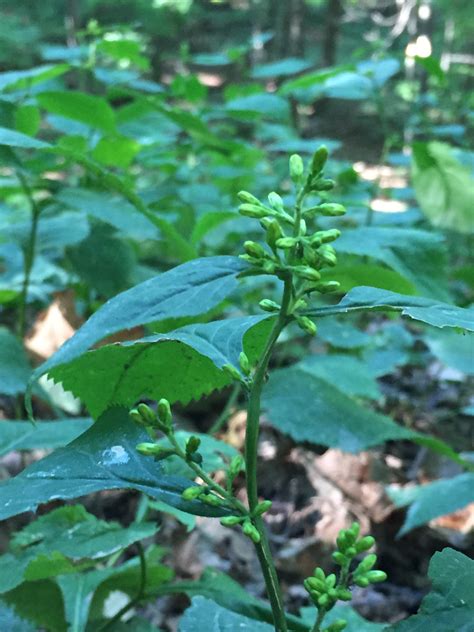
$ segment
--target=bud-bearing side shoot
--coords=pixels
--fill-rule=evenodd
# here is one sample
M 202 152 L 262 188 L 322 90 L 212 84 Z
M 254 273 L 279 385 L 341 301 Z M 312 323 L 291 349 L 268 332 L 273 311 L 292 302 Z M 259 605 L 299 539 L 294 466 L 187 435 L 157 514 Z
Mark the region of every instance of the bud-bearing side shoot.
M 342 620 L 337 622 L 339 626 L 334 627 L 334 623 L 326 629 L 321 626 L 325 616 L 334 606 L 339 601 L 348 601 L 352 599 L 351 587 L 356 586 L 365 588 L 372 584 L 385 581 L 388 577 L 384 571 L 374 569 L 377 559 L 376 553 L 367 553 L 375 544 L 375 539 L 371 536 L 360 537 L 360 525 L 354 521 L 350 528 L 341 530 L 337 538 L 337 549 L 332 556 L 335 563 L 340 569 L 337 575 L 333 573 L 328 575 L 318 566 L 312 576 L 304 579 L 304 586 L 318 611 L 318 618 L 312 631 L 317 632 L 331 632 L 331 630 L 344 630 L 346 622 Z

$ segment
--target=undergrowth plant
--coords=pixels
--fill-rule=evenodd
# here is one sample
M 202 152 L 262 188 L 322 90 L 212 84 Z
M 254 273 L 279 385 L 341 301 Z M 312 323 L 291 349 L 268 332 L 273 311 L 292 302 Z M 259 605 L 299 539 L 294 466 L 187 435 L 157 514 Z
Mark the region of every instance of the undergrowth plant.
M 247 191 L 239 192 L 241 216 L 258 220 L 264 238 L 244 242 L 245 253 L 238 257 L 216 256 L 193 259 L 116 296 L 97 310 L 72 338 L 34 372 L 26 402 L 32 416 L 31 388 L 44 373 L 81 399 L 95 420 L 79 437 L 33 465 L 0 487 L 1 519 L 29 511 L 52 498 L 70 499 L 101 490 L 134 489 L 153 500 L 143 500 L 133 523 L 127 528 L 95 519 L 82 508 L 66 507 L 46 515 L 15 536 L 9 552 L 0 563 L 16 570 L 0 583 L 0 592 L 20 615 L 52 630 L 83 630 L 121 630 L 120 621 L 138 605 L 161 594 L 185 592 L 196 597 L 180 623 L 180 632 L 202 629 L 217 621 L 213 630 L 232 630 L 337 632 L 346 629 L 350 611 L 337 604 L 352 599 L 352 587 L 364 588 L 387 579 L 384 571 L 376 569 L 375 538 L 361 534 L 357 522 L 339 532 L 333 557 L 334 568 L 322 568 L 316 559 L 314 574 L 303 581 L 313 610 L 301 618 L 287 612 L 265 524 L 265 516 L 273 503 L 259 494 L 258 445 L 262 409 L 281 407 L 279 414 L 296 425 L 304 423 L 304 406 L 311 398 L 302 375 L 293 372 L 287 385 L 272 368 L 272 355 L 284 329 L 309 339 L 316 334 L 318 318 L 376 309 L 401 312 L 412 319 L 439 327 L 473 328 L 469 311 L 431 300 L 368 287 L 353 288 L 338 304 L 328 296 L 340 287 L 332 275 L 338 260 L 332 243 L 342 235 L 338 229 L 320 225 L 346 213 L 343 206 L 327 197 L 335 183 L 324 174 L 329 152 L 320 146 L 306 167 L 299 154 L 289 157 L 289 175 L 294 187 L 293 204 L 272 191 L 265 202 Z M 226 527 L 239 529 L 254 544 L 271 607 L 247 594 L 228 577 L 208 575 L 196 582 L 171 582 L 171 573 L 162 563 L 163 552 L 139 543 L 157 531 L 148 514 L 153 507 L 179 515 L 215 517 Z M 244 455 L 207 435 L 180 431 L 173 420 L 172 405 L 196 399 L 217 389 L 236 385 L 245 393 L 247 414 Z M 368 446 L 389 439 L 410 439 L 452 459 L 464 468 L 466 481 L 472 480 L 472 464 L 441 442 L 366 411 L 367 425 L 359 429 L 357 413 L 348 402 L 344 419 L 319 418 L 317 442 L 331 446 L 333 433 L 346 435 L 350 451 L 360 450 L 361 435 Z M 202 318 L 238 289 L 240 279 L 271 277 L 281 295 L 259 296 L 259 314 L 212 320 Z M 56 624 L 27 600 L 32 585 L 56 599 Z M 151 326 L 144 338 L 96 345 L 119 331 L 143 325 Z M 125 601 L 107 611 L 106 588 L 125 594 Z M 442 559 L 446 569 L 466 562 L 448 550 Z M 138 555 L 115 567 L 125 548 L 138 546 Z M 237 497 L 235 480 L 244 473 L 247 498 Z M 344 401 L 344 393 L 328 385 L 325 392 Z M 177 322 L 178 327 L 159 334 L 161 323 Z M 462 621 L 471 610 L 456 601 Z M 290 389 L 298 389 L 299 406 L 293 405 Z M 450 570 L 440 580 L 442 592 L 449 583 Z M 411 630 L 396 626 L 392 630 Z

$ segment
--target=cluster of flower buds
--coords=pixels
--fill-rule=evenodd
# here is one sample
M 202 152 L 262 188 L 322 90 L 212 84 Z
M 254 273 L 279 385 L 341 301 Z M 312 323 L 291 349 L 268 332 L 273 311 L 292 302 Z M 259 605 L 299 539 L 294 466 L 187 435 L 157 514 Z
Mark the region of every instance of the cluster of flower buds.
M 129 414 L 132 420 L 139 425 L 144 426 L 146 429 L 151 431 L 156 430 L 161 431 L 163 434 L 168 435 L 173 432 L 172 419 L 172 415 L 169 401 L 165 399 L 161 399 L 158 403 L 157 410 L 156 412 L 145 403 L 141 403 L 135 408 L 130 411 Z
M 233 515 L 224 517 L 220 521 L 223 526 L 230 527 L 241 525 L 243 533 L 252 540 L 257 545 L 260 541 L 261 537 L 259 532 L 252 522 L 252 518 L 258 517 L 269 511 L 272 505 L 272 502 L 268 500 L 264 500 L 259 503 L 251 514 L 247 515 Z
M 327 576 L 321 568 L 316 568 L 312 577 L 307 578 L 303 583 L 317 609 L 326 612 L 332 609 L 338 600 L 347 601 L 351 600 L 352 594 L 348 587 L 351 583 L 361 587 L 366 587 L 373 583 L 383 582 L 388 578 L 385 572 L 373 569 L 377 559 L 376 554 L 367 554 L 352 571 L 351 567 L 354 561 L 361 553 L 365 553 L 375 545 L 375 539 L 371 536 L 360 537 L 360 525 L 354 521 L 350 528 L 341 530 L 337 538 L 337 549 L 332 556 L 334 561 L 341 569 L 339 581 L 334 573 Z M 336 632 L 345 628 L 345 621 L 341 620 L 332 623 L 324 632 Z
M 242 383 L 242 385 L 247 387 L 250 386 L 251 381 L 252 369 L 250 362 L 247 355 L 242 351 L 239 355 L 239 362 L 240 372 L 234 365 L 229 363 L 222 366 L 222 370 L 226 372 L 232 379 Z
M 216 507 L 226 506 L 226 501 L 211 490 L 208 486 L 196 484 L 185 489 L 181 495 L 183 499 L 189 501 L 198 499 L 206 504 Z
M 281 197 L 275 192 L 269 193 L 267 205 L 247 191 L 241 191 L 238 196 L 242 203 L 238 211 L 245 216 L 259 219 L 262 227 L 266 232 L 265 245 L 254 241 L 248 241 L 244 243 L 245 254 L 239 256 L 251 266 L 240 276 L 262 275 L 260 274 L 274 275 L 283 280 L 291 278 L 299 285 L 299 294 L 308 294 L 318 292 L 324 294 L 335 291 L 339 288 L 339 282 L 321 280 L 321 269 L 335 266 L 337 262 L 336 253 L 331 243 L 340 236 L 340 231 L 336 229 L 310 231 L 308 222 L 320 216 L 338 217 L 346 212 L 342 205 L 321 200 L 320 204 L 304 209 L 304 200 L 308 194 L 320 194 L 334 187 L 335 182 L 324 177 L 324 168 L 328 155 L 327 149 L 323 146 L 316 151 L 308 169 L 306 171 L 302 158 L 297 154 L 290 156 L 289 165 L 290 176 L 297 190 L 297 206 L 293 214 L 288 212 Z M 297 309 L 295 305 L 292 311 L 299 326 L 308 333 L 316 334 L 316 326 L 308 317 L 296 315 Z M 280 306 L 272 300 L 265 299 L 259 303 L 263 311 L 276 312 L 280 311 Z

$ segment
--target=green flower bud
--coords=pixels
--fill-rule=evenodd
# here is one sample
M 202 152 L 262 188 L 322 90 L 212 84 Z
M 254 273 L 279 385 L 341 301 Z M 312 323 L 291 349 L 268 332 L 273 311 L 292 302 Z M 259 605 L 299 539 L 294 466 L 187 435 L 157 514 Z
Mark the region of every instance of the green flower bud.
M 305 580 L 305 588 L 309 591 L 315 591 L 323 594 L 326 590 L 326 584 L 322 579 L 314 577 L 310 577 Z
M 296 310 L 302 309 L 306 309 L 308 305 L 307 301 L 305 299 L 301 298 L 299 298 L 296 302 L 293 309 Z
M 263 218 L 271 214 L 271 211 L 261 206 L 257 206 L 256 204 L 250 204 L 246 203 L 239 206 L 238 210 L 241 215 L 252 218 L 259 219 Z
M 343 565 L 347 564 L 348 560 L 344 554 L 339 551 L 335 551 L 332 555 L 334 562 L 340 566 L 345 566 Z
M 238 369 L 231 364 L 226 364 L 222 366 L 222 370 L 230 376 L 233 380 L 242 381 L 242 376 Z
M 360 562 L 355 571 L 355 574 L 363 574 L 372 569 L 375 564 L 377 560 L 377 554 L 369 554 Z
M 341 632 L 345 629 L 347 625 L 347 621 L 346 621 L 342 619 L 339 619 L 335 621 L 326 628 L 324 632 Z
M 362 576 L 354 578 L 354 583 L 358 586 L 364 588 L 366 588 L 370 583 L 368 579 L 364 576 Z
M 187 453 L 191 454 L 195 453 L 198 449 L 201 443 L 201 439 L 200 438 L 193 435 L 187 440 L 186 444 L 185 449 Z
M 284 249 L 290 249 L 294 247 L 298 242 L 299 241 L 295 238 L 291 237 L 281 237 L 283 238 L 279 238 L 276 242 L 276 246 L 279 248 Z
M 335 217 L 344 215 L 347 212 L 345 207 L 343 205 L 336 203 L 323 203 L 319 205 L 318 210 L 319 214 L 326 216 Z
M 316 578 L 321 580 L 325 582 L 326 576 L 322 568 L 318 567 L 316 567 L 313 573 L 313 576 Z
M 301 183 L 300 182 L 304 173 L 304 166 L 302 158 L 298 154 L 294 154 L 290 156 L 289 163 L 289 170 L 290 176 L 295 184 Z
M 202 502 L 215 507 L 224 505 L 224 501 L 219 497 L 213 494 L 208 494 L 201 497 Z
M 276 271 L 276 266 L 272 261 L 266 260 L 262 262 L 262 269 L 265 273 L 270 274 L 274 274 Z
M 279 223 L 276 219 L 272 218 L 269 223 L 267 227 L 266 240 L 273 250 L 276 246 L 277 240 L 284 237 L 284 233 Z
M 357 554 L 355 547 L 351 546 L 346 549 L 345 554 L 347 557 L 352 558 L 356 556 Z
M 247 521 L 244 522 L 243 527 L 243 533 L 248 537 L 256 544 L 260 543 L 261 538 L 260 534 L 256 528 L 251 522 L 247 520 Z
M 143 420 L 144 424 L 148 425 L 152 425 L 156 423 L 157 415 L 147 404 L 141 403 L 136 407 Z
M 282 198 L 275 192 L 271 192 L 268 196 L 268 200 L 271 207 L 277 211 L 279 212 L 283 212 L 284 210 L 284 204 Z
M 228 527 L 234 526 L 239 524 L 242 522 L 243 518 L 239 516 L 226 516 L 220 520 L 220 524 L 223 526 Z
M 326 585 L 328 588 L 332 588 L 335 586 L 336 582 L 336 576 L 333 572 L 332 574 L 328 575 L 326 579 Z
M 267 299 L 262 299 L 259 303 L 260 308 L 264 311 L 269 312 L 277 312 L 280 310 L 281 306 L 277 303 L 271 300 Z
M 313 180 L 311 184 L 311 188 L 314 190 L 319 191 L 327 191 L 333 189 L 335 185 L 336 184 L 334 180 L 330 179 L 320 178 L 316 178 L 318 179 Z
M 176 454 L 174 449 L 161 446 L 157 444 L 146 442 L 144 442 L 137 445 L 136 448 L 137 452 L 138 452 L 144 456 L 151 456 L 158 460 L 162 460 L 167 458 Z
M 337 590 L 333 587 L 327 590 L 327 593 L 331 601 L 335 603 L 338 599 L 338 594 Z
M 264 248 L 259 244 L 255 242 L 251 241 L 244 241 L 244 248 L 247 254 L 258 259 L 264 258 L 266 255 Z
M 328 150 L 326 146 L 322 145 L 315 152 L 312 159 L 311 168 L 311 173 L 315 176 L 319 174 L 322 170 L 328 158 Z
M 268 511 L 269 511 L 273 503 L 269 500 L 264 500 L 259 503 L 256 507 L 253 513 L 254 516 L 258 516 L 262 515 Z
M 339 551 L 344 553 L 348 547 L 349 543 L 347 539 L 347 531 L 343 529 L 339 533 L 336 540 L 336 543 Z
M 309 318 L 305 316 L 296 316 L 296 320 L 298 325 L 302 330 L 311 335 L 316 335 L 317 331 L 317 327 L 315 323 Z
M 323 282 L 317 283 L 312 290 L 320 292 L 321 294 L 325 294 L 330 293 L 336 291 L 340 288 L 340 283 L 336 281 L 326 281 L 328 282 Z
M 311 240 L 312 245 L 320 244 L 329 243 L 335 240 L 340 237 L 341 233 L 338 229 L 330 229 L 325 231 L 319 231 L 312 235 Z
M 195 485 L 197 486 L 192 486 L 187 488 L 182 492 L 181 497 L 185 500 L 194 500 L 198 498 L 200 496 L 205 493 L 205 489 L 203 487 L 199 486 Z
M 329 596 L 325 593 L 320 596 L 317 601 L 318 605 L 323 608 L 329 605 L 330 600 Z
M 246 376 L 250 375 L 251 370 L 249 360 L 246 354 L 242 351 L 239 355 L 239 364 L 242 371 Z
M 172 414 L 169 401 L 164 398 L 159 400 L 157 408 L 158 416 L 159 419 L 166 428 L 171 428 L 172 422 Z
M 241 190 L 237 195 L 237 196 L 241 202 L 250 204 L 258 206 L 261 206 L 261 202 L 255 196 L 248 192 L 244 190 Z
M 343 601 L 350 601 L 352 598 L 352 594 L 350 590 L 348 589 L 343 588 L 339 588 L 337 591 L 338 599 L 342 600 Z
M 357 542 L 356 541 L 355 547 L 358 553 L 366 551 L 373 547 L 375 544 L 375 539 L 374 537 L 369 535 L 362 538 Z
M 294 266 L 293 269 L 294 273 L 300 278 L 311 281 L 319 281 L 321 277 L 320 278 L 320 273 L 316 270 L 307 266 Z
M 144 425 L 144 422 L 142 417 L 137 408 L 136 408 L 129 410 L 129 416 L 133 422 L 139 425 Z
M 306 220 L 302 219 L 300 221 L 300 228 L 299 232 L 302 236 L 306 235 L 307 230 L 307 226 L 305 221 Z
M 337 259 L 334 249 L 331 245 L 325 244 L 319 248 L 318 253 L 322 260 L 328 265 L 332 267 L 336 265 Z
M 368 572 L 367 572 L 365 576 L 365 577 L 369 582 L 370 583 L 379 583 L 387 580 L 387 575 L 384 571 L 378 570 L 372 570 Z

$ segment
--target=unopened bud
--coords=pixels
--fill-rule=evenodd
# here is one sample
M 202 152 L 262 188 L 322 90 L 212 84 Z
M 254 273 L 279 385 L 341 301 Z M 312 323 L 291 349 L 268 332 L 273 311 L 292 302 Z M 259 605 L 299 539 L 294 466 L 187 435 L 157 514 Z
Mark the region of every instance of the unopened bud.
M 203 502 L 211 506 L 217 507 L 222 505 L 224 501 L 220 498 L 217 496 L 213 494 L 208 494 L 201 497 L 202 502 Z
M 332 574 L 328 575 L 326 579 L 326 585 L 328 588 L 332 588 L 335 586 L 336 582 L 336 576 L 333 572 Z
M 362 577 L 358 577 L 354 578 L 354 583 L 358 586 L 364 588 L 366 588 L 370 583 L 366 576 L 360 576 Z
M 320 275 L 318 271 L 308 266 L 295 266 L 293 269 L 295 274 L 300 278 L 311 281 L 320 281 Z
M 321 593 L 325 591 L 326 589 L 326 585 L 324 581 L 320 579 L 314 577 L 310 577 L 306 579 L 304 583 L 305 587 L 308 591 L 310 590 L 317 591 Z
M 340 283 L 336 281 L 328 281 L 326 282 L 321 282 L 316 284 L 313 289 L 316 291 L 320 292 L 321 294 L 325 294 L 330 293 L 336 291 L 340 288 Z
M 277 303 L 271 300 L 267 299 L 262 299 L 259 303 L 260 308 L 264 311 L 269 312 L 277 312 L 280 310 L 281 306 Z
M 239 206 L 238 210 L 241 215 L 252 218 L 260 219 L 265 217 L 271 214 L 270 210 L 265 208 L 261 206 L 257 206 L 256 204 L 250 204 L 246 203 Z
M 169 401 L 164 398 L 159 400 L 157 408 L 158 416 L 159 419 L 166 428 L 171 428 L 172 422 L 172 414 Z
M 167 458 L 176 454 L 175 450 L 171 448 L 167 448 L 153 443 L 144 442 L 137 445 L 136 448 L 137 452 L 138 452 L 144 456 L 151 456 L 158 460 L 162 460 Z
M 315 152 L 312 159 L 311 167 L 311 171 L 314 176 L 318 175 L 322 170 L 328 158 L 328 150 L 326 146 L 322 145 Z
M 373 547 L 375 544 L 375 539 L 374 537 L 369 535 L 362 538 L 357 542 L 356 541 L 355 547 L 358 553 L 366 551 Z
M 242 517 L 238 516 L 226 516 L 220 520 L 221 525 L 224 526 L 228 527 L 235 526 L 241 523 L 243 519 Z
M 369 554 L 360 562 L 355 571 L 356 574 L 363 574 L 367 571 L 371 570 L 375 564 L 377 560 L 376 554 Z
M 335 551 L 332 555 L 334 562 L 340 566 L 344 566 L 348 561 L 345 555 L 339 551 Z
M 317 327 L 315 323 L 309 318 L 305 316 L 297 316 L 296 318 L 298 325 L 302 330 L 311 335 L 315 335 L 317 332 Z
M 352 594 L 350 590 L 348 589 L 343 588 L 339 588 L 337 591 L 337 595 L 340 600 L 345 601 L 350 601 L 352 598 Z
M 271 207 L 277 211 L 282 212 L 284 211 L 284 204 L 282 199 L 280 195 L 275 192 L 271 192 L 268 196 L 268 200 Z
M 264 248 L 259 244 L 255 242 L 251 241 L 244 241 L 244 248 L 247 254 L 258 259 L 264 258 L 266 255 Z
M 295 238 L 291 237 L 281 237 L 283 238 L 279 238 L 276 242 L 276 246 L 279 248 L 284 249 L 290 249 L 294 247 L 298 242 L 299 241 Z
M 242 371 L 246 376 L 250 375 L 251 370 L 249 360 L 246 354 L 242 351 L 239 355 L 239 364 Z
M 329 605 L 330 599 L 328 594 L 324 593 L 318 598 L 317 602 L 319 606 L 324 608 L 325 607 Z
M 230 463 L 228 471 L 229 478 L 233 481 L 236 476 L 243 470 L 245 463 L 244 459 L 241 455 L 237 455 L 233 457 Z
M 304 173 L 304 165 L 301 157 L 297 154 L 293 154 L 289 160 L 289 168 L 290 176 L 294 183 L 296 184 L 300 183 L 302 177 Z
M 366 574 L 365 576 L 369 582 L 370 583 L 379 583 L 387 580 L 387 575 L 384 571 L 378 570 L 372 570 L 367 573 Z
M 242 376 L 238 369 L 231 364 L 226 364 L 222 366 L 222 370 L 228 374 L 233 380 L 242 381 Z
M 336 240 L 340 237 L 341 233 L 338 229 L 331 229 L 323 231 L 319 231 L 313 234 L 311 241 L 312 245 L 329 243 Z
M 260 543 L 261 538 L 260 534 L 254 525 L 249 521 L 245 521 L 243 525 L 243 533 L 248 537 L 256 544 Z
M 322 178 L 318 178 L 312 182 L 312 186 L 310 187 L 314 190 L 319 191 L 327 191 L 333 189 L 335 185 L 336 184 L 334 180 L 330 179 Z
M 338 619 L 332 623 L 326 628 L 324 632 L 341 632 L 345 629 L 347 625 L 347 621 L 346 621 L 342 619 Z
M 194 500 L 198 498 L 201 494 L 205 493 L 205 490 L 200 486 L 192 486 L 187 488 L 182 492 L 181 497 L 185 500 Z
M 276 245 L 276 241 L 281 238 L 284 237 L 284 233 L 278 221 L 275 218 L 271 219 L 266 227 L 267 231 L 266 236 L 266 240 L 272 249 L 274 249 Z
M 345 207 L 343 205 L 336 203 L 323 203 L 317 207 L 320 215 L 326 216 L 335 217 L 344 215 L 347 212 Z
M 198 450 L 201 443 L 201 439 L 200 438 L 193 435 L 187 440 L 185 449 L 187 453 L 192 454 L 196 452 Z
M 148 425 L 153 425 L 156 421 L 156 414 L 147 404 L 141 403 L 137 407 L 137 409 L 142 418 L 144 423 Z
M 255 196 L 248 192 L 244 190 L 241 190 L 237 195 L 237 196 L 241 202 L 259 206 L 261 205 L 261 202 Z
M 273 503 L 269 500 L 264 500 L 259 503 L 256 507 L 253 513 L 253 515 L 258 516 L 262 515 L 268 511 L 269 511 Z

